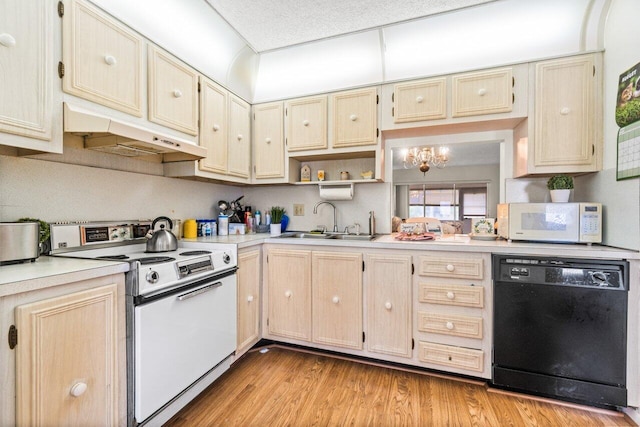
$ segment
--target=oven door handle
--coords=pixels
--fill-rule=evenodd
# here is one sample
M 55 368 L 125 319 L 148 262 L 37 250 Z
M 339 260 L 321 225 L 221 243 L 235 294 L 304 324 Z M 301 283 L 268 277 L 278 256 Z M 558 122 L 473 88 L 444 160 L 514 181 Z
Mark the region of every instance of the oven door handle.
M 219 287 L 222 286 L 222 282 L 218 281 L 213 283 L 197 289 L 180 295 L 179 294 L 177 298 L 179 301 L 183 301 L 192 298 L 209 291 Z

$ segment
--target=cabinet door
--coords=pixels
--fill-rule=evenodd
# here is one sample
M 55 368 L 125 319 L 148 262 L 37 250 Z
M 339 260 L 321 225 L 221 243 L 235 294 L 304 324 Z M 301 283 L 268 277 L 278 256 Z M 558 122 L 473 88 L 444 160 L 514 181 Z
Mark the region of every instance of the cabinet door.
M 16 307 L 15 312 L 16 325 L 20 334 L 20 342 L 16 349 L 16 419 L 18 425 L 42 426 L 47 425 L 117 425 L 117 394 L 119 386 L 117 380 L 117 343 L 116 339 L 118 318 L 117 305 L 117 285 L 113 284 Z
M 268 254 L 267 262 L 268 268 L 268 330 L 270 334 L 307 341 L 311 339 L 311 251 L 301 250 L 277 250 L 271 249 Z
M 229 93 L 229 123 L 228 146 L 228 174 L 244 178 L 249 178 L 250 172 L 250 105 L 241 99 Z
M 367 324 L 366 337 L 367 347 L 369 351 L 404 357 L 412 357 L 411 315 L 412 311 L 411 298 L 411 256 L 367 254 L 365 258 L 365 267 L 367 298 Z
M 227 173 L 228 138 L 227 135 L 228 112 L 227 108 L 228 102 L 228 93 L 225 89 L 208 79 L 201 77 L 201 111 L 199 144 L 207 149 L 207 157 L 199 161 L 199 169 L 207 171 L 221 173 Z
M 596 160 L 595 136 L 596 132 L 594 89 L 596 79 L 593 56 L 589 55 L 572 58 L 549 61 L 536 64 L 535 108 L 535 121 L 534 138 L 535 150 L 534 161 L 535 167 L 562 165 L 584 165 L 595 168 Z
M 452 76 L 452 117 L 460 117 L 510 112 L 514 101 L 513 88 L 514 82 L 511 68 L 500 69 Z
M 64 91 L 100 104 L 140 117 L 142 116 L 142 57 L 143 41 L 139 36 L 100 11 L 83 1 L 73 0 L 70 4 L 63 18 L 63 59 L 65 66 L 65 75 L 63 79 L 63 87 Z M 35 25 L 29 25 L 29 30 L 34 29 Z
M 260 293 L 261 253 L 259 249 L 251 249 L 253 250 L 241 251 L 238 255 L 238 266 L 237 279 L 238 293 L 237 332 L 238 330 L 236 356 L 240 355 L 250 348 L 250 346 L 258 340 L 260 335 L 259 328 L 259 319 L 261 302 Z
M 283 104 L 280 102 L 272 103 L 254 106 L 254 137 L 253 142 L 255 169 L 255 178 L 260 179 L 279 178 L 284 177 L 285 173 L 284 162 Z
M 0 5 L 0 92 L 2 99 L 0 103 L 0 131 L 50 141 L 52 132 L 52 81 L 54 77 L 53 56 L 54 49 L 51 17 L 55 7 L 48 1 L 40 0 L 27 2 L 20 0 L 3 0 Z
M 198 76 L 196 72 L 185 64 L 154 46 L 148 45 L 149 120 L 154 122 L 191 135 L 197 135 L 198 127 L 198 101 L 197 92 Z
M 357 253 L 338 253 L 314 251 L 312 265 L 313 341 L 317 343 L 362 350 L 362 255 Z
M 446 78 L 437 78 L 433 79 L 423 80 L 399 84 L 394 85 L 393 100 L 393 109 L 394 123 L 401 123 L 425 120 L 443 119 L 446 118 Z
M 287 101 L 285 105 L 285 112 L 287 123 L 286 129 L 287 133 L 287 148 L 289 152 L 296 151 L 327 148 L 327 96 L 317 96 Z
M 367 88 L 369 89 L 356 90 L 332 94 L 331 101 L 333 125 L 333 147 L 345 147 L 369 145 L 375 145 L 377 141 L 377 88 Z

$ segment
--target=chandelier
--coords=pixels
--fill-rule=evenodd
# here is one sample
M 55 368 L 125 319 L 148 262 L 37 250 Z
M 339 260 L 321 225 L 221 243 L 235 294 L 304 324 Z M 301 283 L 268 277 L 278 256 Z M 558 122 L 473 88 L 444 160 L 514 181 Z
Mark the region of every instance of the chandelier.
M 404 151 L 403 165 L 405 169 L 418 166 L 420 171 L 424 174 L 430 170 L 430 165 L 440 169 L 444 168 L 449 159 L 448 154 L 450 150 L 446 147 L 439 147 L 437 150 L 433 147 L 413 147 L 415 148 L 408 149 Z

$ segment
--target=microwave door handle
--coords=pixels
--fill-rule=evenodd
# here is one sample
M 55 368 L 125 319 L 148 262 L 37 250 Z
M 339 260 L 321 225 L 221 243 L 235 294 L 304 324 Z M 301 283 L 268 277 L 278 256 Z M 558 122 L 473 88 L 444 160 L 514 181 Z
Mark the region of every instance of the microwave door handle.
M 197 296 L 219 287 L 222 286 L 222 282 L 218 281 L 218 282 L 213 283 L 197 289 L 180 295 L 176 298 L 180 301 L 183 301 Z

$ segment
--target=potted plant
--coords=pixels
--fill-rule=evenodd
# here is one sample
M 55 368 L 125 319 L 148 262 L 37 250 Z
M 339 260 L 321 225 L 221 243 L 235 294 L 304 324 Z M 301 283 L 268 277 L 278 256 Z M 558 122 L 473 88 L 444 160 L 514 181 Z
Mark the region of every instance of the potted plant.
M 568 202 L 570 193 L 570 190 L 574 188 L 573 178 L 570 176 L 562 174 L 563 175 L 555 175 L 550 178 L 547 182 L 547 187 L 550 191 L 551 198 L 552 202 Z
M 270 210 L 271 221 L 270 230 L 270 235 L 277 235 L 281 234 L 281 222 L 283 217 L 286 212 L 285 207 L 273 206 Z

